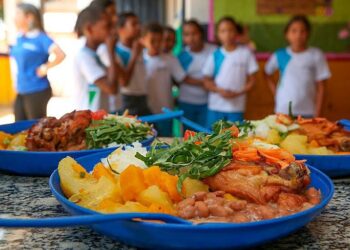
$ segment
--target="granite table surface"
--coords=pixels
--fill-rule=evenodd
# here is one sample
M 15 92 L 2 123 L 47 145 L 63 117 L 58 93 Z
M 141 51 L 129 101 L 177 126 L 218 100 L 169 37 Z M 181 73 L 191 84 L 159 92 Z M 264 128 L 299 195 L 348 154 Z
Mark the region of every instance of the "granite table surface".
M 332 200 L 320 216 L 297 232 L 258 248 L 261 249 L 350 249 L 350 178 L 334 179 L 335 189 L 335 193 Z M 110 239 L 97 233 L 86 227 L 73 227 L 71 228 L 47 229 L 48 228 L 20 229 L 14 229 L 0 228 L 0 250 L 7 249 L 122 249 L 136 249 Z M 49 177 L 23 177 L 5 174 L 0 172 L 0 217 L 47 217 L 68 215 L 63 208 L 56 200 L 51 193 L 48 183 Z

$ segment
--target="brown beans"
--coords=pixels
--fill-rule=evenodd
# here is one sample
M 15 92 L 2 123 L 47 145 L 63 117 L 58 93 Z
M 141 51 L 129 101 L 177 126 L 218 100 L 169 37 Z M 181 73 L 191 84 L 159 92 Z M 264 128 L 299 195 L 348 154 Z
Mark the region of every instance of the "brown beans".
M 207 198 L 207 193 L 205 192 L 198 192 L 194 194 L 193 197 L 196 201 L 202 201 Z
M 179 210 L 179 216 L 185 219 L 191 219 L 195 217 L 195 214 L 196 210 L 194 206 L 189 205 Z
M 228 214 L 225 208 L 225 207 L 218 205 L 210 205 L 212 206 L 208 206 L 210 214 L 210 215 L 220 217 L 226 217 Z
M 197 201 L 194 206 L 196 210 L 196 215 L 199 217 L 203 217 L 205 218 L 209 216 L 210 215 L 209 210 L 206 204 L 202 201 Z
M 232 209 L 236 211 L 239 211 L 245 208 L 246 208 L 247 204 L 247 201 L 243 200 L 238 200 L 236 201 L 229 201 L 227 205 Z
M 209 193 L 201 192 L 195 193 L 192 197 L 185 199 L 177 204 L 178 213 L 180 217 L 187 219 L 201 218 L 216 217 L 225 218 L 229 221 L 229 217 L 235 214 L 236 212 L 245 208 L 248 202 L 241 200 L 228 200 L 224 198 L 225 192 L 221 191 L 217 191 Z

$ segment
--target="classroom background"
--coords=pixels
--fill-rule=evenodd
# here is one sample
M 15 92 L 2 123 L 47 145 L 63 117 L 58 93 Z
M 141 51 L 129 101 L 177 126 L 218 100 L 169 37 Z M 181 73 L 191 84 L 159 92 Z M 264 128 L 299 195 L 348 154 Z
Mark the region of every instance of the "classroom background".
M 180 38 L 183 19 L 196 18 L 205 29 L 208 40 L 213 42 L 215 30 L 215 22 L 224 15 L 231 15 L 244 26 L 248 28 L 250 37 L 256 48 L 256 57 L 260 66 L 255 87 L 248 95 L 247 107 L 245 115 L 246 119 L 259 119 L 273 112 L 273 97 L 267 87 L 263 73 L 264 65 L 271 52 L 286 45 L 282 34 L 284 25 L 292 14 L 306 14 L 312 23 L 312 34 L 310 40 L 310 45 L 318 47 L 325 53 L 332 75 L 326 87 L 326 92 L 322 115 L 332 120 L 350 117 L 350 100 L 348 96 L 350 59 L 350 1 L 346 0 L 294 0 L 287 1 L 263 0 L 125 0 L 116 0 L 118 12 L 133 11 L 139 16 L 142 23 L 153 21 L 172 26 L 177 32 Z M 12 110 L 12 105 L 15 95 L 13 83 L 11 79 L 10 62 L 8 54 L 8 45 L 14 41 L 16 34 L 13 20 L 17 3 L 24 2 L 31 3 L 40 8 L 43 14 L 44 25 L 47 32 L 64 51 L 68 55 L 72 53 L 71 42 L 76 39 L 73 29 L 78 12 L 89 4 L 90 0 L 36 0 L 26 1 L 0 0 L 0 124 L 14 121 Z M 53 90 L 53 96 L 47 106 L 49 116 L 60 116 L 69 111 L 66 104 L 70 94 L 70 78 L 66 75 L 68 64 L 64 62 L 49 72 L 49 77 Z M 181 39 L 178 39 L 178 43 L 175 49 L 175 53 L 181 50 Z

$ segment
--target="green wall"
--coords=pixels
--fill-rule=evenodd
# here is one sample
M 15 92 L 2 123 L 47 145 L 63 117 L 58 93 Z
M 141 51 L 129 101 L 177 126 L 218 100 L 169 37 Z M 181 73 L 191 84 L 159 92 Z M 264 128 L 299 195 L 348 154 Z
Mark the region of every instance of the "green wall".
M 288 20 L 290 16 L 286 15 L 258 15 L 256 12 L 256 0 L 215 0 L 215 8 L 214 10 L 216 22 L 221 17 L 225 15 L 233 16 L 239 22 L 249 25 L 251 38 L 256 42 L 258 51 L 273 51 L 278 48 L 282 47 L 286 45 L 283 34 L 284 25 Z M 339 31 L 350 19 L 350 0 L 333 0 L 333 15 L 328 17 L 324 16 L 310 16 L 310 21 L 312 22 L 313 28 L 310 40 L 310 45 L 320 47 L 323 51 L 342 52 L 350 49 L 350 40 L 340 40 L 336 37 Z

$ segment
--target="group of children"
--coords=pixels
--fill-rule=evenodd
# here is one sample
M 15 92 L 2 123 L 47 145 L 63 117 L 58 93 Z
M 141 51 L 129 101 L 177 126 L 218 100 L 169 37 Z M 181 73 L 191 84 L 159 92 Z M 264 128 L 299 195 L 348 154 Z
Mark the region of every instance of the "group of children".
M 220 47 L 207 43 L 202 26 L 195 20 L 185 21 L 183 25 L 183 42 L 185 46 L 179 55 L 175 56 L 171 52 L 175 44 L 176 35 L 174 30 L 156 23 L 151 23 L 142 27 L 137 16 L 131 12 L 122 13 L 117 16 L 114 1 L 96 0 L 80 13 L 77 20 L 76 31 L 84 43 L 75 58 L 74 70 L 76 87 L 74 99 L 76 103 L 75 109 L 107 109 L 111 112 L 128 110 L 130 114 L 139 116 L 162 112 L 162 107 L 174 108 L 172 89 L 174 84 L 178 85 L 180 90 L 178 105 L 188 118 L 204 126 L 208 126 L 220 119 L 239 121 L 243 120 L 247 93 L 251 90 L 256 81 L 256 74 L 259 68 L 253 52 L 248 47 L 238 43 L 239 27 L 232 17 L 222 17 L 217 24 L 216 34 Z M 289 44 L 287 48 L 279 50 L 273 54 L 266 65 L 265 70 L 269 85 L 275 96 L 276 104 L 276 112 L 288 113 L 288 103 L 292 102 L 294 113 L 306 116 L 317 116 L 321 108 L 325 81 L 331 76 L 328 67 L 321 50 L 307 47 L 311 26 L 304 16 L 296 16 L 290 20 L 285 29 L 285 36 Z M 171 123 L 164 122 L 155 125 L 162 136 L 171 135 Z M 272 76 L 276 70 L 280 70 L 280 80 L 277 85 Z M 116 110 L 116 98 L 122 101 L 121 110 Z

